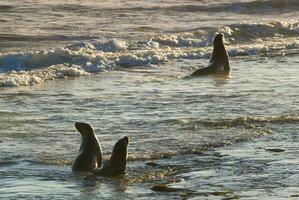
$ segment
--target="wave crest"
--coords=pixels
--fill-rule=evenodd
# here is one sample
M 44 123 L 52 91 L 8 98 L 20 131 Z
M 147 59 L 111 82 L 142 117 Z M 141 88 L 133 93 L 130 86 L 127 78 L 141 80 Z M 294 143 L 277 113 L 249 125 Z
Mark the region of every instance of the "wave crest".
M 254 23 L 245 22 L 238 24 L 233 24 L 222 27 L 217 30 L 198 30 L 190 32 L 171 34 L 164 34 L 155 36 L 146 41 L 140 41 L 130 42 L 113 39 L 106 41 L 101 41 L 95 40 L 87 42 L 83 42 L 63 48 L 30 52 L 25 52 L 6 54 L 0 54 L 0 87 L 7 87 L 28 86 L 59 78 L 84 76 L 108 70 L 112 70 L 121 67 L 130 67 L 162 64 L 175 59 L 194 59 L 209 58 L 212 50 L 212 44 L 215 32 L 222 32 L 225 36 L 228 52 L 231 57 L 249 55 L 254 55 L 277 52 L 285 50 L 299 50 L 299 42 L 296 37 L 299 32 L 299 21 L 281 22 L 272 22 Z

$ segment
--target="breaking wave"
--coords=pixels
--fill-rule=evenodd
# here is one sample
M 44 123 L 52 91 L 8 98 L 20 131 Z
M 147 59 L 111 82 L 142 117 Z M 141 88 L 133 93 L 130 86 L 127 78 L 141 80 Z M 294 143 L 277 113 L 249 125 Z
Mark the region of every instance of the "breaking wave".
M 107 41 L 97 40 L 92 40 L 71 45 L 64 48 L 51 49 L 31 52 L 23 52 L 4 54 L 0 54 L 0 87 L 7 87 L 28 86 L 41 83 L 47 80 L 51 80 L 61 78 L 92 75 L 99 72 L 116 69 L 119 67 L 132 67 L 162 64 L 175 59 L 195 59 L 208 58 L 212 50 L 212 43 L 215 32 L 222 32 L 225 36 L 225 41 L 227 45 L 227 49 L 231 57 L 240 56 L 247 56 L 271 53 L 276 51 L 299 50 L 299 42 L 297 37 L 299 34 L 299 21 L 281 22 L 270 22 L 254 23 L 246 22 L 237 24 L 233 24 L 222 27 L 216 30 L 196 30 L 187 32 L 172 34 L 158 34 L 145 41 L 128 42 L 116 39 L 112 39 Z

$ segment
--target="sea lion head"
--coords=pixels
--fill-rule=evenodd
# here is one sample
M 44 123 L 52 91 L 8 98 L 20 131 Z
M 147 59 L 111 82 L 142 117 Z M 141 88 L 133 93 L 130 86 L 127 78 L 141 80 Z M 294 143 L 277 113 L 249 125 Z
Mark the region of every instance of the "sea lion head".
M 94 130 L 92 126 L 90 124 L 81 122 L 76 122 L 75 125 L 76 129 L 80 132 L 82 139 L 80 150 L 85 149 L 93 149 L 101 152 L 101 148 L 98 140 L 94 132 Z
M 76 122 L 75 125 L 76 129 L 80 132 L 81 136 L 84 137 L 88 135 L 93 135 L 94 133 L 94 131 L 91 125 L 86 123 L 80 122 Z
M 212 53 L 211 61 L 222 59 L 221 61 L 223 61 L 224 57 L 225 54 L 226 56 L 226 52 L 223 42 L 223 35 L 222 33 L 218 33 L 214 38 L 213 52 Z
M 124 172 L 126 168 L 126 163 L 128 155 L 127 152 L 128 152 L 127 148 L 129 143 L 129 138 L 126 136 L 125 136 L 117 142 L 114 146 L 112 154 L 110 159 L 111 165 L 114 169 L 115 167 L 115 171 L 122 172 Z
M 222 33 L 217 33 L 214 39 L 213 51 L 211 56 L 210 63 L 216 63 L 216 66 L 221 65 L 224 67 L 224 71 L 228 71 L 230 70 L 228 54 L 225 48 L 223 41 L 223 37 L 224 37 Z
M 218 43 L 218 44 L 222 43 L 223 45 L 223 36 L 225 36 L 221 33 L 217 33 L 215 37 L 214 38 L 214 45 Z
M 116 155 L 121 154 L 125 151 L 127 154 L 127 147 L 129 143 L 129 138 L 126 136 L 121 139 L 119 140 L 118 141 L 114 146 L 112 155 L 112 157 L 115 153 Z

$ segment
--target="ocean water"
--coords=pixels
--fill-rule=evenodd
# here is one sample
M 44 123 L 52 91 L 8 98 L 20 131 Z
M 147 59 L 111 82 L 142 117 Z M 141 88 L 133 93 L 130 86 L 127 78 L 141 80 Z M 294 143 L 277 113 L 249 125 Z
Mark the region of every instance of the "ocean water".
M 299 2 L 295 0 L 217 0 L 212 2 L 205 0 L 154 0 L 150 1 L 120 0 L 98 1 L 82 0 L 1 0 L 0 6 L 0 198 L 7 199 L 225 199 L 293 199 L 299 198 L 299 44 Z M 80 135 L 73 126 L 76 121 L 88 122 L 93 126 L 103 149 L 104 159 L 108 159 L 116 141 L 124 136 L 130 137 L 128 164 L 126 176 L 112 178 L 96 176 L 89 173 L 73 173 L 70 166 L 80 146 Z M 223 33 L 230 58 L 231 71 L 229 77 L 211 77 L 185 78 L 199 67 L 207 66 L 212 48 L 213 37 L 219 32 Z

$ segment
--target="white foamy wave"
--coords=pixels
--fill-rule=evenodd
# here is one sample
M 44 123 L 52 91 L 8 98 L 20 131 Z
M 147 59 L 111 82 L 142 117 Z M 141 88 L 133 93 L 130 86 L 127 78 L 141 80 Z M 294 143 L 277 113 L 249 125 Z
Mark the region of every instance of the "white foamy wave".
M 82 68 L 82 67 L 74 65 L 72 66 L 58 65 L 54 65 L 45 70 L 25 71 L 13 71 L 9 73 L 4 73 L 0 74 L 0 87 L 10 87 L 25 86 L 29 86 L 41 83 L 47 80 L 53 80 L 57 78 L 63 78 L 81 76 L 87 76 L 91 74 L 87 72 Z
M 226 47 L 228 52 L 231 57 L 247 55 L 246 56 L 293 50 L 298 51 L 299 45 L 298 34 L 299 26 L 299 22 L 290 22 L 286 23 L 276 22 L 266 22 L 264 23 L 244 23 L 231 25 L 222 27 L 214 31 L 201 31 L 199 30 L 191 32 L 167 35 L 158 35 L 149 39 L 148 41 L 139 41 L 130 43 L 114 39 L 105 42 L 93 41 L 76 44 L 65 48 L 61 48 L 31 52 L 24 52 L 0 55 L 0 87 L 17 86 L 28 86 L 59 78 L 84 76 L 121 67 L 130 67 L 162 64 L 175 59 L 194 59 L 209 58 L 212 51 L 212 44 L 215 32 L 221 32 L 225 35 Z
M 18 71 L 23 70 L 29 70 L 38 69 L 64 63 L 84 65 L 90 65 L 91 62 L 95 65 L 101 65 L 105 64 L 106 60 L 104 56 L 99 52 L 77 51 L 73 51 L 68 49 L 64 49 L 45 50 L 32 52 L 28 52 L 22 53 L 24 52 L 14 54 L 2 55 L 0 57 L 0 72 L 8 72 L 14 70 Z
M 154 64 L 161 64 L 174 59 L 192 59 L 209 58 L 212 48 L 210 45 L 209 47 L 189 48 L 176 48 L 146 49 L 134 50 L 115 54 L 108 53 L 104 54 L 99 53 L 96 51 L 89 54 L 85 52 L 67 51 L 72 59 L 64 60 L 65 62 L 61 64 L 56 64 L 52 62 L 50 66 L 44 66 L 40 68 L 32 64 L 32 68 L 28 67 L 29 65 L 20 68 L 23 69 L 18 71 L 13 70 L 4 73 L 0 73 L 0 86 L 27 86 L 37 84 L 47 80 L 51 80 L 60 78 L 80 76 L 84 76 L 103 71 L 115 69 L 119 66 L 124 67 L 144 66 Z M 299 43 L 291 43 L 287 44 L 275 43 L 271 43 L 271 45 L 267 44 L 258 44 L 227 46 L 230 57 L 248 55 L 256 55 L 260 53 L 266 53 L 274 50 L 288 48 L 288 49 L 297 48 Z M 39 58 L 40 65 L 44 64 Z M 50 52 L 49 57 L 54 56 Z M 45 61 L 50 60 L 46 56 Z M 31 61 L 36 64 L 36 60 Z
M 263 22 L 259 23 L 251 22 L 246 22 L 224 26 L 216 30 L 208 31 L 199 30 L 197 31 L 175 34 L 163 35 L 154 36 L 151 40 L 156 42 L 161 45 L 175 47 L 203 47 L 207 46 L 212 45 L 215 32 L 219 32 L 224 34 L 227 43 L 250 43 L 255 40 L 261 40 L 265 38 L 276 37 L 295 37 L 299 35 L 299 21 L 281 22 L 270 21 L 268 22 Z
M 74 50 L 86 50 L 90 49 L 91 50 L 95 50 L 107 52 L 115 52 L 125 50 L 128 48 L 127 43 L 124 41 L 118 40 L 114 38 L 110 40 L 105 42 L 106 41 L 100 41 L 84 42 L 67 47 L 67 49 Z
M 59 57 L 63 59 L 63 58 L 66 59 L 64 55 L 65 55 L 65 53 L 59 50 L 54 50 L 56 51 L 44 51 L 28 52 L 24 52 L 13 54 L 5 55 L 1 55 L 0 60 L 0 68 L 1 72 L 9 71 L 14 70 L 26 70 L 26 68 L 31 69 L 35 67 L 43 67 L 44 64 L 46 66 L 53 63 L 58 62 Z
M 186 34 L 181 34 L 165 35 L 157 37 L 152 39 L 153 40 L 159 44 L 167 46 L 178 47 L 200 47 L 207 46 L 212 41 L 212 37 L 203 36 L 199 38 L 195 38 L 197 37 L 193 34 L 187 33 L 189 34 L 184 33 Z
M 234 24 L 226 26 L 223 27 L 218 30 L 223 33 L 228 40 L 240 43 L 241 42 L 249 42 L 253 40 L 266 38 L 269 37 L 287 37 L 298 36 L 299 34 L 299 21 L 281 22 L 276 22 L 270 21 L 272 22 L 268 22 L 254 23 L 246 22 L 238 24 Z

